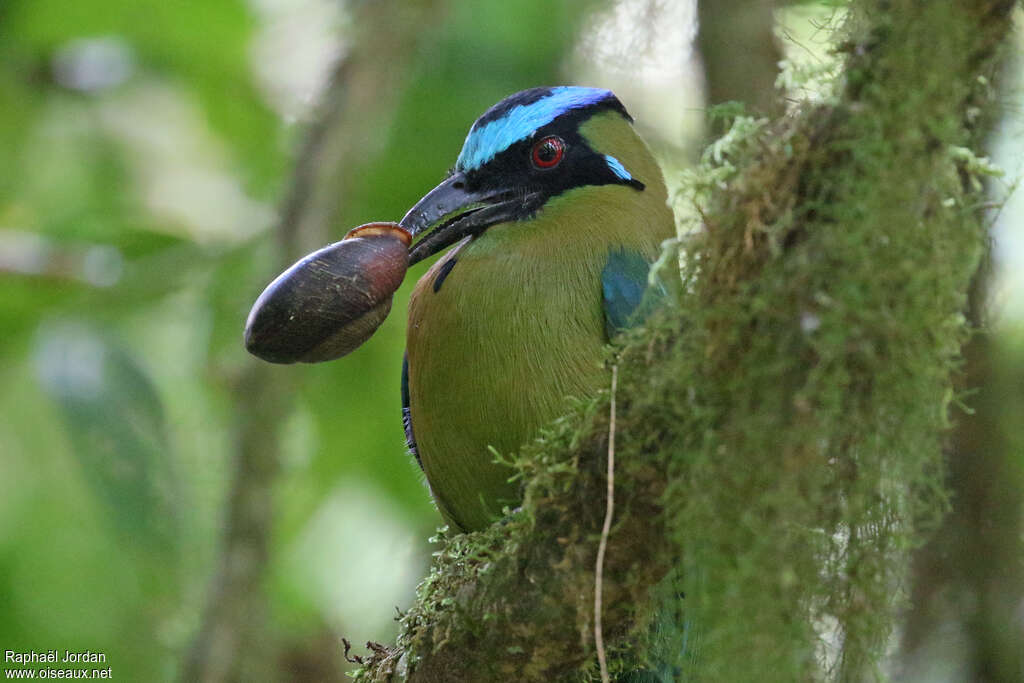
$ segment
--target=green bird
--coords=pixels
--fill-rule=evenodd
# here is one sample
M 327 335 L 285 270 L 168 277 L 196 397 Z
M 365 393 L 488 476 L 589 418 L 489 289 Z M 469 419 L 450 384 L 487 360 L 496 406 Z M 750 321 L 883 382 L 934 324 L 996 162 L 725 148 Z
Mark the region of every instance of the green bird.
M 649 267 L 675 230 L 662 173 L 621 102 L 608 90 L 580 87 L 540 87 L 519 92 L 494 105 L 472 125 L 451 174 L 409 211 L 400 223 L 416 240 L 409 253 L 413 263 L 453 246 L 418 282 L 409 305 L 406 355 L 402 376 L 403 413 L 407 443 L 423 470 L 442 517 L 455 529 L 469 531 L 485 527 L 499 517 L 503 506 L 518 504 L 520 493 L 509 468 L 496 462 L 492 450 L 512 454 L 566 409 L 566 398 L 592 396 L 610 380 L 602 365 L 605 346 L 616 331 L 631 324 L 647 288 Z

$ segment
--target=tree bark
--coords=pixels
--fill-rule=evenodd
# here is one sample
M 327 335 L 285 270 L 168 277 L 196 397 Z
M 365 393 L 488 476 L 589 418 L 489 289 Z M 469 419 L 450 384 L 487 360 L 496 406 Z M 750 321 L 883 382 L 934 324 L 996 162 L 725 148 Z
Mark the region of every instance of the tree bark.
M 760 115 L 780 114 L 782 107 L 775 88 L 779 62 L 783 57 L 774 33 L 774 0 L 702 0 L 698 3 L 699 25 L 698 43 L 705 74 L 706 99 L 709 107 L 730 101 L 743 102 L 750 111 Z

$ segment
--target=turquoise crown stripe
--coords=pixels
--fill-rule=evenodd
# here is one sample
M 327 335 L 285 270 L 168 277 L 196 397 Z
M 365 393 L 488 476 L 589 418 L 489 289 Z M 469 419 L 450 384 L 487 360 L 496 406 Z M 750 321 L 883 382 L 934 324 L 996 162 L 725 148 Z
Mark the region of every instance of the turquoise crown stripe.
M 527 138 L 535 131 L 568 111 L 587 107 L 613 96 L 612 92 L 604 89 L 567 86 L 551 87 L 550 94 L 530 104 L 513 107 L 501 118 L 490 121 L 478 127 L 475 123 L 469 133 L 456 163 L 456 171 L 468 171 L 479 168 L 515 143 Z
M 614 174 L 621 179 L 628 181 L 633 179 L 631 175 L 619 160 L 612 156 L 608 155 L 604 155 L 607 165 Z

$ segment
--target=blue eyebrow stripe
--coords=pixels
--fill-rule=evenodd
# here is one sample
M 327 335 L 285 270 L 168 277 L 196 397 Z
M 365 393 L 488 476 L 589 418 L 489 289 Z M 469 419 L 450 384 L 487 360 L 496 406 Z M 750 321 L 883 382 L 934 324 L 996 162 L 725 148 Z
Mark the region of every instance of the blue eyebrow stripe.
M 609 90 L 594 88 L 562 86 L 550 88 L 550 94 L 530 103 L 513 107 L 499 118 L 490 120 L 482 125 L 473 124 L 456 163 L 456 171 L 467 171 L 479 168 L 515 143 L 527 138 L 535 131 L 570 110 L 588 107 L 614 95 Z
M 614 157 L 609 155 L 603 155 L 609 168 L 616 176 L 623 180 L 628 181 L 633 180 L 633 178 L 620 161 Z

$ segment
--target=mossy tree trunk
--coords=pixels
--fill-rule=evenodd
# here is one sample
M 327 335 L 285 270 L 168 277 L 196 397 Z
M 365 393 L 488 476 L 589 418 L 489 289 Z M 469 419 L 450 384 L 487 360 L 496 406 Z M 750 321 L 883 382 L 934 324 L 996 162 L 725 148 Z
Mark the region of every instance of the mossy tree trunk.
M 1006 0 L 862 0 L 852 3 L 842 83 L 833 99 L 771 123 L 740 118 L 709 151 L 692 187 L 701 225 L 683 241 L 683 289 L 672 307 L 624 342 L 609 362 L 618 368 L 615 487 L 616 513 L 604 563 L 603 635 L 614 674 L 644 666 L 673 678 L 693 667 L 696 680 L 860 680 L 878 673 L 904 601 L 901 591 L 910 549 L 938 519 L 946 501 L 941 453 L 965 323 L 966 292 L 982 251 L 981 161 L 969 150 L 993 95 L 988 84 L 1015 4 Z M 377 649 L 361 673 L 371 680 L 451 681 L 588 679 L 596 676 L 593 630 L 594 563 L 605 505 L 609 396 L 602 396 L 551 427 L 519 460 L 525 486 L 524 506 L 486 532 L 448 538 L 393 649 Z

